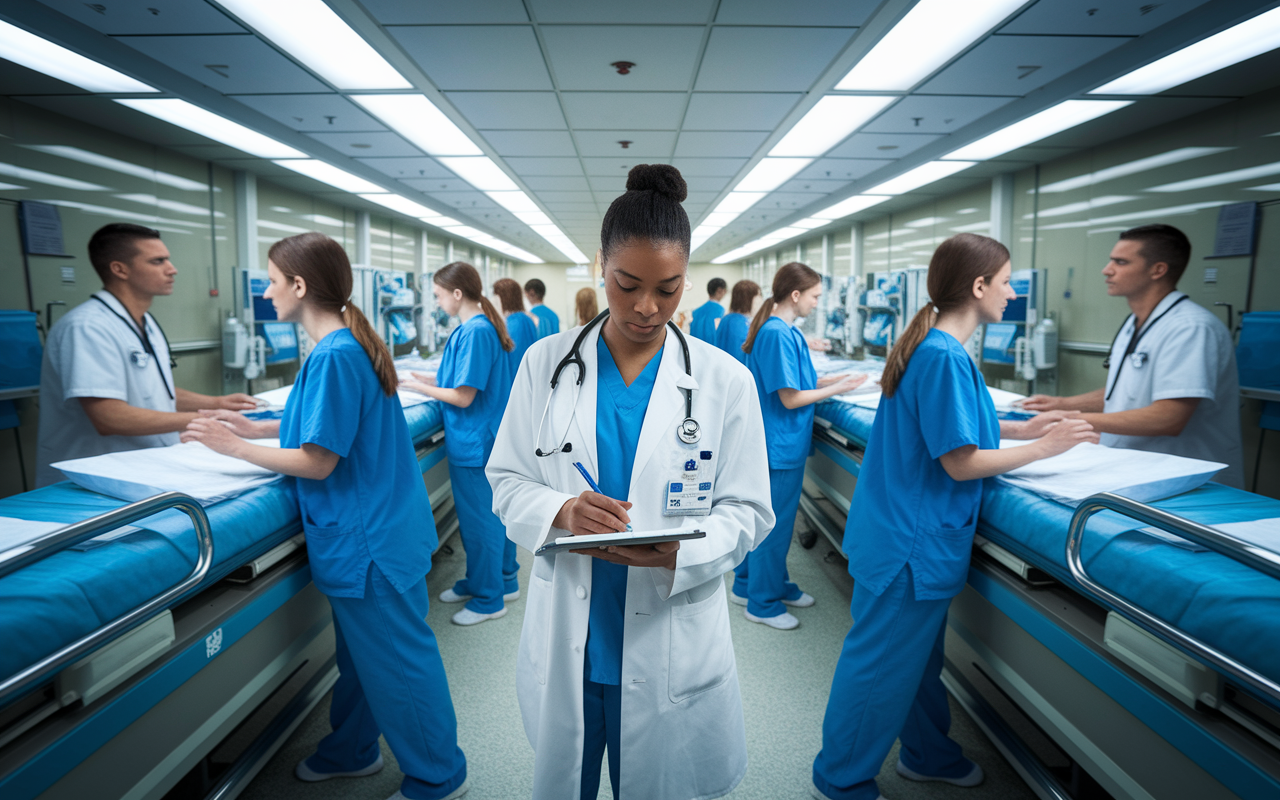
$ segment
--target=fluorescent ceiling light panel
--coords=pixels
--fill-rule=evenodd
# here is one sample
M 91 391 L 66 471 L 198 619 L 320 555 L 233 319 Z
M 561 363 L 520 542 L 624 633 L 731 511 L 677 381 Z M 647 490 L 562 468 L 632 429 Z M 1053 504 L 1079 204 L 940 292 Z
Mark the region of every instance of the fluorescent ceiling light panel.
M 767 194 L 766 192 L 744 192 L 732 191 L 714 209 L 713 213 L 730 213 L 736 216 L 753 206 Z
M 351 98 L 402 136 L 432 156 L 480 156 L 484 153 L 462 130 L 425 96 L 398 94 L 394 95 L 355 95 Z
M 274 163 L 344 191 L 358 194 L 363 193 L 386 194 L 384 188 L 365 179 L 347 172 L 325 162 L 313 159 L 300 159 L 296 160 L 275 160 Z
M 812 215 L 813 219 L 834 220 L 839 219 L 891 199 L 889 196 L 855 195 L 826 208 Z
M 423 218 L 423 221 L 436 227 L 446 229 L 450 227 L 460 225 L 458 221 L 446 216 L 438 216 L 440 217 Z
M 476 157 L 443 157 L 438 159 L 440 163 L 476 188 L 484 192 L 495 191 L 516 191 L 520 189 L 502 169 L 485 155 Z
M 1133 71 L 1090 92 L 1090 94 L 1149 95 L 1158 93 L 1280 47 L 1280 8 L 1275 8 L 1184 48 Z
M 1253 180 L 1273 175 L 1280 174 L 1280 161 L 1269 164 L 1219 173 L 1153 187 L 1145 191 L 1168 193 L 1188 191 L 1239 182 Z
M 944 159 L 971 160 L 985 160 L 994 158 L 1132 104 L 1130 101 L 1067 100 L 999 130 L 946 155 Z
M 1041 193 L 1058 193 L 1082 188 L 1118 178 L 1185 161 L 1234 149 L 1230 147 L 1185 147 L 1126 163 L 1045 185 L 1040 188 Z
M 408 89 L 413 86 L 364 39 L 321 0 L 216 0 L 219 4 L 340 90 Z
M 889 91 L 907 91 L 960 53 L 1025 4 L 1025 0 L 921 0 L 891 29 L 879 41 L 836 86 L 836 90 Z
M 110 191 L 107 187 L 55 174 L 30 169 L 7 163 L 0 163 L 0 175 L 62 188 L 80 191 Z
M 824 226 L 830 224 L 830 220 L 815 218 L 817 217 L 811 217 L 792 223 L 792 226 L 809 230 Z
M 540 225 L 553 225 L 552 221 L 550 217 L 539 210 L 524 212 L 514 212 L 516 217 L 522 222 L 529 226 Z
M 898 98 L 894 97 L 870 96 L 827 95 L 817 102 L 769 152 L 769 156 L 782 157 L 809 156 L 814 157 L 821 156 L 878 114 Z
M 934 161 L 928 162 L 868 190 L 868 194 L 878 194 L 897 195 L 909 192 L 961 171 L 975 165 L 974 161 Z
M 95 61 L 6 22 L 0 21 L 0 57 L 94 93 L 152 93 L 159 90 Z
M 771 192 L 789 180 L 802 169 L 812 162 L 813 158 L 779 158 L 767 157 L 758 162 L 736 186 L 734 191 L 753 192 Z
M 268 159 L 297 158 L 307 158 L 305 153 L 237 123 L 180 99 L 172 98 L 157 99 L 117 99 L 116 102 L 169 123 L 255 156 Z
M 86 164 L 133 176 L 182 190 L 208 192 L 209 188 L 205 183 L 174 175 L 78 148 L 62 145 L 24 145 L 26 148 L 58 156 Z
M 522 191 L 492 191 L 484 193 L 500 205 L 513 213 L 527 213 L 539 211 L 538 205 Z
M 441 214 L 428 207 L 401 195 L 386 193 L 360 193 L 361 198 L 406 215 L 420 219 L 443 218 Z

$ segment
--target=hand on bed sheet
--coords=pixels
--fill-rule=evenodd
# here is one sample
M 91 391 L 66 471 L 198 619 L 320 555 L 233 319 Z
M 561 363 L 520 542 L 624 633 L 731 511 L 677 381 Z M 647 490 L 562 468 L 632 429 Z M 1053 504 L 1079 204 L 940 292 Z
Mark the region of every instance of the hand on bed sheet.
M 817 381 L 817 387 L 822 388 L 830 386 L 839 386 L 839 390 L 835 394 L 842 394 L 856 389 L 866 382 L 869 376 L 866 374 L 859 374 L 841 373 L 843 374 L 829 375 L 819 377 Z
M 250 420 L 241 413 L 219 409 L 217 410 L 203 410 L 199 412 L 200 417 L 219 420 L 239 437 L 246 439 L 256 439 L 275 438 L 279 436 L 280 420 L 264 420 L 260 421 Z
M 809 349 L 820 352 L 826 352 L 831 350 L 832 346 L 831 341 L 825 338 L 813 337 L 807 337 L 806 340 Z
M 400 388 L 417 392 L 424 395 L 431 396 L 430 392 L 424 391 L 423 387 L 437 387 L 436 376 L 432 373 L 415 372 L 411 372 L 414 379 L 402 379 L 400 382 Z
M 1078 444 L 1085 443 L 1099 444 L 1099 435 L 1087 421 L 1080 419 L 1064 419 L 1049 426 L 1044 435 L 1035 442 L 1033 446 L 1038 445 L 1042 452 L 1042 458 L 1058 455 L 1069 450 Z
M 1080 418 L 1079 412 L 1071 411 L 1052 411 L 1039 414 L 1029 420 L 1001 420 L 1001 438 L 1010 439 L 1033 439 L 1040 438 L 1052 427 L 1063 420 Z
M 223 410 L 235 411 L 256 410 L 260 405 L 260 401 L 256 398 L 250 395 L 242 393 L 235 393 L 217 397 L 219 404 L 218 409 Z
M 201 416 L 192 420 L 180 437 L 182 443 L 197 442 L 220 454 L 239 457 L 238 451 L 245 443 L 245 439 L 236 434 L 228 424 L 221 420 L 210 416 Z

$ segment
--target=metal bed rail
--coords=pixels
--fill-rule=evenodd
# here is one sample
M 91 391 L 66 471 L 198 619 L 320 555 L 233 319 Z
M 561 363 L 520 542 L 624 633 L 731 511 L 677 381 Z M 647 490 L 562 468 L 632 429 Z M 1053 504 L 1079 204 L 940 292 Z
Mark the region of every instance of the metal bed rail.
M 1187 538 L 1233 560 L 1280 580 L 1280 555 L 1236 538 L 1210 527 L 1112 493 L 1103 492 L 1092 496 L 1081 503 L 1071 519 L 1066 546 L 1066 561 L 1075 580 L 1094 597 L 1126 615 L 1151 633 L 1203 660 L 1275 700 L 1280 701 L 1280 685 L 1215 648 L 1203 642 L 1099 584 L 1088 575 L 1082 560 L 1082 543 L 1088 520 L 1100 511 L 1109 510 Z
M 4 680 L 0 685 L 0 699 L 33 683 L 142 623 L 199 584 L 206 576 L 212 564 L 214 554 L 211 527 L 205 511 L 194 498 L 180 492 L 166 492 L 64 527 L 21 547 L 21 554 L 0 562 L 0 578 L 105 532 L 169 509 L 179 509 L 190 517 L 196 533 L 199 547 L 198 558 L 191 572 L 180 582 L 154 598 Z

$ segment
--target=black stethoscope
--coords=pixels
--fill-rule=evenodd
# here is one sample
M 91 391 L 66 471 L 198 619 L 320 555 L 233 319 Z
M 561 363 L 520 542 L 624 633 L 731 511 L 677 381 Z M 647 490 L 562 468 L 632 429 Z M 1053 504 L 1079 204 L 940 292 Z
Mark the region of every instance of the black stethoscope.
M 133 323 L 114 309 L 104 300 L 95 294 L 91 297 L 98 301 L 130 329 L 139 340 L 143 348 L 144 354 L 148 355 L 155 363 L 166 391 L 171 400 L 175 399 L 174 393 L 164 373 L 157 354 L 149 339 L 145 334 L 145 322 L 148 317 L 154 323 L 167 344 L 167 337 L 158 322 L 149 315 L 144 315 L 144 326 L 142 331 Z M 170 359 L 171 369 L 177 366 L 171 354 Z
M 580 348 L 589 332 L 609 315 L 609 310 L 605 309 L 585 326 L 576 338 L 569 352 L 563 357 L 554 370 L 550 383 L 552 391 L 548 396 L 540 422 L 535 442 L 540 442 L 551 400 L 562 373 L 569 366 L 575 367 L 578 372 L 573 403 L 573 411 L 557 446 L 549 451 L 544 451 L 539 447 L 535 449 L 535 456 L 546 457 L 561 452 L 572 453 L 572 443 L 565 441 L 574 420 L 586 366 L 581 356 Z M 685 394 L 685 417 L 677 428 L 676 433 L 681 442 L 691 445 L 698 443 L 701 437 L 701 427 L 692 415 L 692 389 L 686 387 L 681 389 Z M 673 322 L 668 321 L 667 326 L 677 335 L 682 351 L 686 375 L 692 378 L 689 347 L 683 334 Z
M 1105 396 L 1105 400 L 1109 400 L 1119 382 L 1125 363 L 1135 352 L 1140 341 L 1153 326 L 1180 303 L 1188 298 L 1188 295 L 1184 295 L 1175 301 L 1159 315 L 1152 319 L 1139 331 L 1135 331 L 1129 342 L 1110 387 Z M 1133 315 L 1129 316 L 1122 325 L 1113 338 L 1111 349 L 1114 349 L 1115 342 L 1128 324 Z M 1140 368 L 1145 364 L 1146 358 L 1145 353 L 1140 353 L 1135 356 L 1135 367 Z M 1111 360 L 1110 351 L 1102 366 L 1109 370 Z

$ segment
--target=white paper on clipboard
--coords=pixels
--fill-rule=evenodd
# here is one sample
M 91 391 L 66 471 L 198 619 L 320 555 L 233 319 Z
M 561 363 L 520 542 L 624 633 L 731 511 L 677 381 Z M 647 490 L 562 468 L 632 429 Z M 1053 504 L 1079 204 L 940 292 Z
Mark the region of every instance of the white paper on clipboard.
M 542 556 L 564 551 L 589 549 L 593 547 L 624 546 L 641 545 L 704 538 L 706 533 L 700 530 L 676 529 L 665 529 L 648 531 L 630 531 L 618 533 L 560 537 L 542 546 L 535 552 L 535 556 Z

